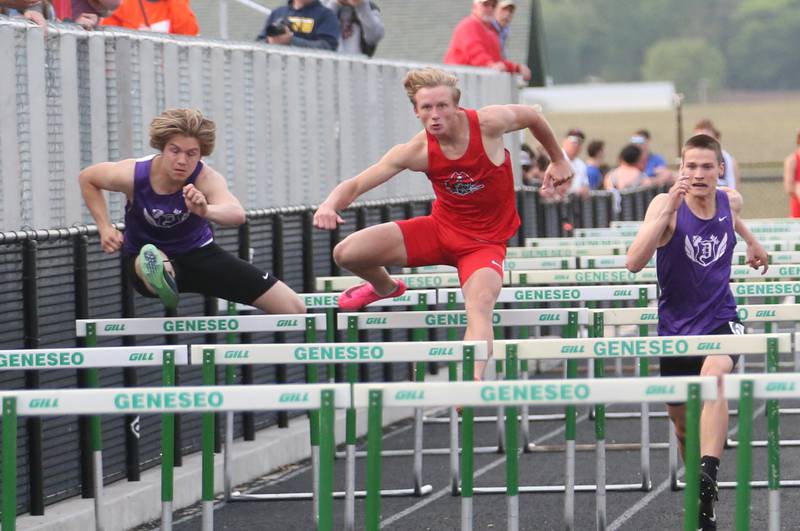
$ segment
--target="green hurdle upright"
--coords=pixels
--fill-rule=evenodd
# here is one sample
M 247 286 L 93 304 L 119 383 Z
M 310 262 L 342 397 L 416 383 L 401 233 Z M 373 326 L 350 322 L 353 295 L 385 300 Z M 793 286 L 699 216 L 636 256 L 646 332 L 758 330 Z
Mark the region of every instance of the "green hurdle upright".
M 752 488 L 767 486 L 769 490 L 768 501 L 769 531 L 778 531 L 781 527 L 780 502 L 780 488 L 788 486 L 793 487 L 800 486 L 797 481 L 780 479 L 780 432 L 778 406 L 778 399 L 800 399 L 800 373 L 772 373 L 753 375 L 734 375 L 725 377 L 725 398 L 739 400 L 739 424 L 738 433 L 736 497 L 737 501 L 736 522 L 736 531 L 749 529 L 750 509 L 750 492 Z M 767 469 L 767 482 L 751 480 L 752 472 L 752 419 L 755 399 L 767 399 L 767 438 L 768 442 Z

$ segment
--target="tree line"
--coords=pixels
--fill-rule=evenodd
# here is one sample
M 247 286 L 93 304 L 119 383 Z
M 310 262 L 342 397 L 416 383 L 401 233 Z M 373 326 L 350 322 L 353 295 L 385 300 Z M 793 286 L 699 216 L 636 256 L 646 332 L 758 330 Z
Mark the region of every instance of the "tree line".
M 606 82 L 671 80 L 691 100 L 726 89 L 745 90 L 798 90 L 800 82 L 800 0 L 591 0 L 541 0 L 549 75 L 559 84 L 601 80 Z

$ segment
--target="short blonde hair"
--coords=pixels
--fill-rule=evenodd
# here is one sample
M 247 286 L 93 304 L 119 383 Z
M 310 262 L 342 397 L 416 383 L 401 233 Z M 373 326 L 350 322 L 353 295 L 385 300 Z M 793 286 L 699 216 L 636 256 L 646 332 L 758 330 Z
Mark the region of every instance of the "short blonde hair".
M 451 87 L 453 94 L 454 102 L 458 104 L 461 94 L 460 90 L 457 86 L 458 82 L 458 78 L 454 75 L 432 67 L 410 70 L 405 77 L 403 83 L 407 94 L 412 104 L 416 107 L 415 94 L 422 88 L 433 88 L 441 86 Z
M 187 108 L 177 108 L 166 110 L 150 122 L 150 145 L 159 151 L 163 151 L 166 145 L 173 136 L 180 135 L 195 138 L 198 142 L 202 156 L 208 156 L 213 152 L 215 143 L 215 125 L 213 121 L 204 117 L 200 110 Z

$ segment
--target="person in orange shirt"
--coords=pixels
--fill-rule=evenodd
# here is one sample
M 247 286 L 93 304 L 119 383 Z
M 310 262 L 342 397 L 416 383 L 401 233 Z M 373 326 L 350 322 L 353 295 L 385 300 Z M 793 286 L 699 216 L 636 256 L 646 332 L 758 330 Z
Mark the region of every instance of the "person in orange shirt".
M 189 4 L 189 0 L 123 0 L 119 7 L 108 17 L 101 21 L 102 25 L 125 27 L 137 30 L 151 31 L 176 34 L 195 35 L 199 34 L 199 28 L 194 14 Z

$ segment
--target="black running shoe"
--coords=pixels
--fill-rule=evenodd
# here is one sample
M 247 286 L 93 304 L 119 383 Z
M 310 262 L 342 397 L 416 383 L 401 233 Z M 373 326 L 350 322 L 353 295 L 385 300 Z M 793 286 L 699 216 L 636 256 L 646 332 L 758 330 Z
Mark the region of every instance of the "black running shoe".
M 718 487 L 716 482 L 705 472 L 700 470 L 700 491 L 699 496 L 700 500 L 699 509 L 699 520 L 698 529 L 701 531 L 716 531 L 717 527 L 716 520 L 715 503 L 718 499 Z

